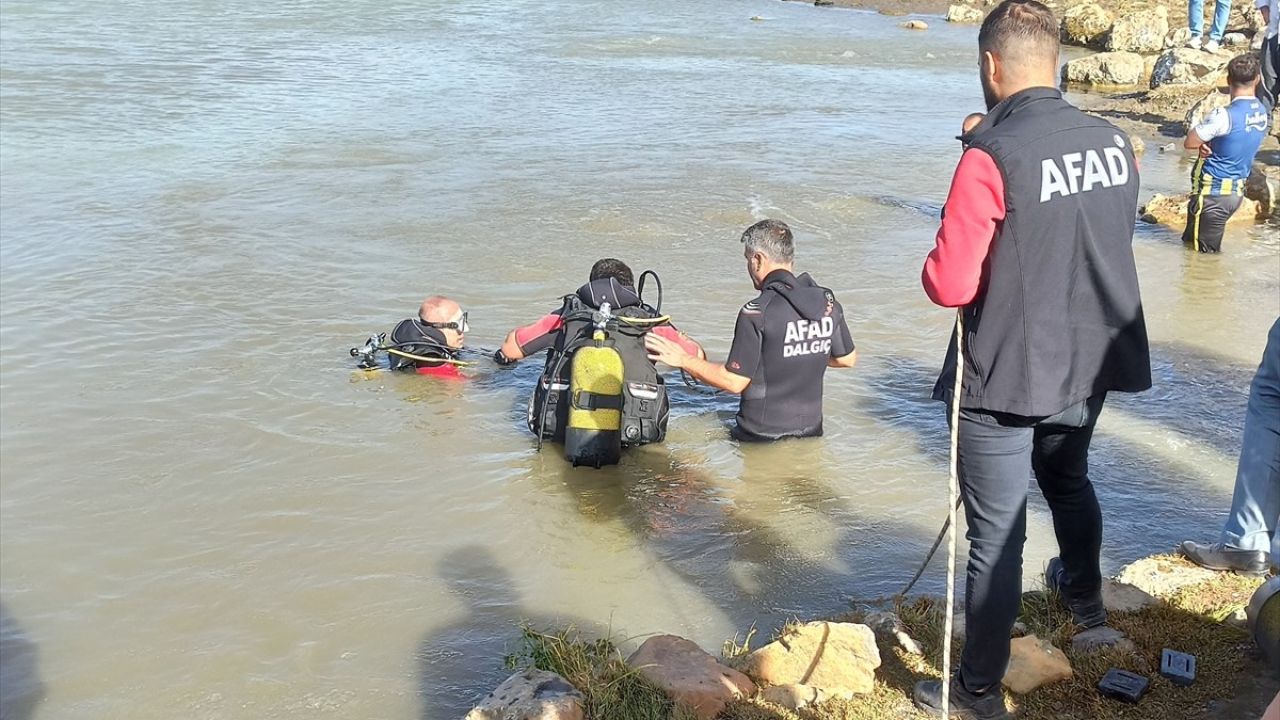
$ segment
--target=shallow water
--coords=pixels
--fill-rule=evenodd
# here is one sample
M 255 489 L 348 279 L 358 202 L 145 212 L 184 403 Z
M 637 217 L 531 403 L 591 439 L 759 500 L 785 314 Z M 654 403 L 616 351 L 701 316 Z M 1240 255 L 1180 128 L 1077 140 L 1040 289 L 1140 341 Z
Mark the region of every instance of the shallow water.
M 959 120 L 982 102 L 974 71 L 974 29 L 935 23 L 927 34 L 905 34 L 890 17 L 758 0 L 398 2 L 161 3 L 7 2 L 0 9 L 0 553 L 6 667 L 43 686 L 40 718 L 453 718 L 495 682 L 516 622 L 572 622 L 629 638 L 658 631 L 684 634 L 711 648 L 749 627 L 844 609 L 849 598 L 892 594 L 911 576 L 945 513 L 945 422 L 928 396 L 951 319 L 926 301 L 917 281 L 957 153 Z M 582 282 L 593 259 L 610 254 L 662 272 L 668 310 L 717 357 L 727 350 L 736 308 L 751 295 L 735 242 L 742 227 L 770 215 L 798 229 L 799 264 L 836 290 L 849 314 L 862 359 L 856 371 L 828 374 L 825 439 L 746 449 L 726 440 L 731 401 L 678 390 L 668 441 L 601 472 L 568 469 L 553 451 L 537 455 L 521 420 L 537 362 L 504 371 L 481 365 L 467 385 L 352 373 L 347 348 L 411 313 L 424 295 L 445 291 L 471 310 L 471 344 L 491 348 Z M 1136 244 L 1155 356 L 1157 389 L 1110 404 L 1095 444 L 1095 477 L 1106 513 L 1108 570 L 1185 537 L 1212 537 L 1229 502 L 1248 380 L 1280 303 L 1280 240 L 1273 229 L 1234 228 L 1222 257 L 1189 256 L 1169 230 L 1141 227 Z M 1181 187 L 1188 166 L 1176 155 L 1152 152 L 1144 162 L 1144 196 Z M 1044 504 L 1033 498 L 1026 581 L 1053 552 Z M 940 563 L 922 587 L 941 589 Z

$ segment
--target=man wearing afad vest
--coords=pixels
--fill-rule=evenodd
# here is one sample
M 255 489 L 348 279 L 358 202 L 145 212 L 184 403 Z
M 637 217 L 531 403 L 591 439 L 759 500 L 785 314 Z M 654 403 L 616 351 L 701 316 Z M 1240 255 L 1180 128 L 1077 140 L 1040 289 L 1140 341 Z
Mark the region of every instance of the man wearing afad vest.
M 959 476 L 970 541 L 965 602 L 966 641 L 949 700 L 952 717 L 1007 718 L 1000 685 L 1010 657 L 1010 636 L 1020 605 L 1028 478 L 1033 472 L 1051 510 L 1060 554 L 1046 569 L 1046 584 L 1060 594 L 1078 624 L 1089 628 L 1107 622 L 1100 594 L 1101 511 L 1088 474 L 1088 453 L 1094 426 L 1109 391 L 1136 392 L 1150 388 L 1149 351 L 1131 242 L 1140 182 L 1129 138 L 1108 122 L 1085 115 L 1066 102 L 1057 88 L 1059 24 L 1050 9 L 1035 0 L 1006 0 L 987 17 L 979 33 L 981 79 L 989 114 L 963 138 L 967 148 L 957 168 L 934 249 L 925 262 L 922 281 L 928 296 L 940 306 L 963 308 L 963 387 L 960 398 L 952 397 L 958 352 L 953 338 L 933 398 L 959 404 Z M 936 712 L 942 707 L 941 682 L 918 683 L 914 695 L 918 707 Z

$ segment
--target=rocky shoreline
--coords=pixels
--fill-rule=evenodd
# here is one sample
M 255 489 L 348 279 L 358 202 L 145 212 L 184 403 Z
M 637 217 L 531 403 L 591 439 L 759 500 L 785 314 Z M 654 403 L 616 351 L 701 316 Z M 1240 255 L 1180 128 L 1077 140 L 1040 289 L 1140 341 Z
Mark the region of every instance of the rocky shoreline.
M 584 638 L 571 629 L 554 632 L 525 628 L 523 646 L 507 659 L 515 673 L 476 705 L 464 720 L 838 720 L 922 717 L 911 707 L 910 690 L 916 681 L 940 675 L 944 615 L 940 598 L 893 598 L 865 604 L 840 617 L 787 625 L 770 641 L 752 649 L 752 633 L 740 646 L 734 638 L 717 657 L 675 635 L 652 635 L 625 659 L 609 638 Z M 1022 718 L 1070 720 L 1260 717 L 1280 689 L 1280 676 L 1267 673 L 1266 661 L 1251 647 L 1242 609 L 1263 579 L 1208 571 L 1171 556 L 1152 556 L 1130 564 L 1104 586 L 1104 599 L 1110 614 L 1109 625 L 1080 632 L 1056 598 L 1043 591 L 1028 592 L 1011 641 L 1012 659 L 1004 681 L 1006 697 Z M 1149 678 L 1149 690 L 1137 705 L 1106 698 L 1095 690 L 1100 678 L 1114 667 Z M 1196 656 L 1199 667 L 1194 683 L 1179 684 L 1159 673 L 1165 647 Z M 962 638 L 964 624 L 957 619 L 956 632 Z
M 1227 104 L 1225 65 L 1234 55 L 1248 51 L 1262 27 L 1261 17 L 1251 1 L 1233 3 L 1224 47 L 1215 53 L 1183 47 L 1190 37 L 1185 3 L 1165 3 L 1148 0 L 1046 0 L 1060 18 L 1063 43 L 1095 52 L 1069 61 L 1063 66 L 1062 87 L 1085 92 L 1080 107 L 1118 125 L 1140 142 L 1142 136 L 1179 144 L 1192 124 L 1214 108 Z M 1232 219 L 1236 224 L 1280 220 L 1280 114 L 1273 114 L 1271 136 L 1264 144 L 1247 187 L 1246 202 Z M 829 6 L 874 10 L 889 15 L 943 15 L 948 22 L 980 23 L 996 0 L 787 0 Z M 1180 231 L 1186 221 L 1186 195 L 1150 197 L 1138 213 L 1145 222 L 1165 224 Z M 906 29 L 925 30 L 928 24 L 918 20 L 903 24 Z M 1181 153 L 1180 144 L 1172 148 L 1161 142 L 1161 148 Z

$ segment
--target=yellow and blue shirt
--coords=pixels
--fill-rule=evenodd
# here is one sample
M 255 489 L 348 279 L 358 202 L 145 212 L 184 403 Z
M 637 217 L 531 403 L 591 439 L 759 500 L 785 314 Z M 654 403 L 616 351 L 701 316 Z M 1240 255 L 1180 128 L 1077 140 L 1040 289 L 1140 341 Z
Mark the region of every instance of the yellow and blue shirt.
M 1213 150 L 1210 156 L 1197 161 L 1192 172 L 1192 193 L 1200 195 L 1243 195 L 1246 181 L 1251 172 L 1254 159 L 1265 137 L 1269 122 L 1268 115 L 1261 102 L 1255 97 L 1240 97 L 1232 101 L 1228 106 L 1214 110 L 1194 129 L 1198 137 Z

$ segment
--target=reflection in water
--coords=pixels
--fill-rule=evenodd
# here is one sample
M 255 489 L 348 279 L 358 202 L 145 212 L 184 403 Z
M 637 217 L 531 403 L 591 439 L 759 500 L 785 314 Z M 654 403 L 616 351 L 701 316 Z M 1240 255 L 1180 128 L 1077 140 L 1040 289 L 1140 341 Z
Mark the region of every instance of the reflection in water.
M 33 717 L 36 707 L 44 696 L 44 688 L 39 675 L 37 646 L 26 634 L 13 617 L 4 603 L 0 601 L 0 720 L 29 720 Z

